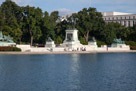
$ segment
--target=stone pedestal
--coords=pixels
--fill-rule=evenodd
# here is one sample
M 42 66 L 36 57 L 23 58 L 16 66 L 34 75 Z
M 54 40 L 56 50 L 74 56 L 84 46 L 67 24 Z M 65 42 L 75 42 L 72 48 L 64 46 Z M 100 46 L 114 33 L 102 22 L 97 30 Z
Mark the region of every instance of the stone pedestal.
M 90 48 L 95 48 L 95 50 L 98 46 L 97 47 L 97 42 L 95 41 L 90 41 L 92 42 L 88 42 L 88 46 L 92 47 Z
M 55 47 L 54 41 L 47 41 L 45 47 Z
M 81 42 L 78 40 L 78 30 L 76 29 L 69 29 L 67 30 L 66 31 L 66 36 L 64 41 L 63 44 L 64 47 L 67 47 L 71 49 L 77 49 L 77 48 L 82 46 L 83 45 L 79 43 Z
M 120 44 L 114 43 L 110 46 L 112 47 L 121 48 L 129 47 L 129 46 L 125 44 Z

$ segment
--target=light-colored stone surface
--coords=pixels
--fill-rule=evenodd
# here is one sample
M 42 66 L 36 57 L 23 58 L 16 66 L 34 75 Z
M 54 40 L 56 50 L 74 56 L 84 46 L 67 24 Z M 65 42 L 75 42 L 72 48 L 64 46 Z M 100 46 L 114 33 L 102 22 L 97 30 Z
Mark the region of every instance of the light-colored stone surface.
M 21 52 L 30 51 L 31 48 L 30 45 L 17 45 L 15 46 L 19 48 L 23 51 Z
M 35 55 L 40 54 L 38 55 L 43 54 L 84 54 L 97 53 L 136 53 L 136 50 L 130 50 L 128 51 L 74 51 L 64 52 L 66 51 L 60 52 L 0 52 L 0 55 Z
M 82 51 L 82 49 L 86 49 L 86 51 L 108 51 L 106 50 L 111 51 L 128 51 L 131 49 L 127 46 L 128 47 L 120 47 L 122 48 L 118 47 L 114 48 L 116 47 L 107 47 L 109 48 L 105 47 L 99 47 L 87 45 L 82 45 L 82 46 L 77 48 L 76 50 L 75 48 L 74 51 Z M 35 47 L 31 47 L 28 45 L 18 45 L 16 46 L 22 49 L 22 52 L 50 52 L 51 50 L 51 48 L 49 47 L 38 47 L 40 48 Z M 72 51 L 73 51 L 73 49 L 71 49 L 68 47 L 53 47 L 53 51 L 56 52 Z
M 55 47 L 54 41 L 50 41 L 50 42 L 47 41 L 45 46 L 48 47 Z
M 79 43 L 81 42 L 78 40 L 78 30 L 76 29 L 69 29 L 67 30 L 66 31 L 66 36 L 64 41 L 63 44 L 64 47 L 68 47 L 73 50 L 74 48 L 74 50 L 82 46 L 83 45 Z M 71 35 L 71 36 L 70 37 L 70 35 Z

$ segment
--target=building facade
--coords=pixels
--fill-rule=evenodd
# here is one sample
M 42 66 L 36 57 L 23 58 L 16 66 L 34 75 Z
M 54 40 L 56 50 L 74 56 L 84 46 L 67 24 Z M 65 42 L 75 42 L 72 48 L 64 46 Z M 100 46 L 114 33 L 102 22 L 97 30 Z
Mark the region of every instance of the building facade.
M 104 12 L 102 13 L 103 17 L 103 18 L 107 23 L 112 22 L 117 22 L 126 27 L 133 27 L 136 23 L 136 14 L 127 13 L 115 12 Z

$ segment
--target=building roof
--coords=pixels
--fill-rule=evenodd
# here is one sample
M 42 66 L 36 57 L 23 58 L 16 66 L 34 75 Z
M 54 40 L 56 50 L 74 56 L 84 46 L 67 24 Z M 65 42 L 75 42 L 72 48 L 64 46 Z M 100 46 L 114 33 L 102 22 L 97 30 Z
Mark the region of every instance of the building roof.
M 102 15 L 105 16 L 109 16 L 122 15 L 132 15 L 132 13 L 128 13 L 118 12 L 102 12 Z

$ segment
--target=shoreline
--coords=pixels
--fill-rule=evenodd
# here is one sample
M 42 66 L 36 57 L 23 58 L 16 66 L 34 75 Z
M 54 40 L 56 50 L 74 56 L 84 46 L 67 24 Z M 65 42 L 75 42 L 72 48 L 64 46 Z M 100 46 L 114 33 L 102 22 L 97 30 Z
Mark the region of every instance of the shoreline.
M 0 52 L 0 55 L 38 55 L 51 54 L 86 54 L 99 53 L 136 53 L 136 50 L 131 50 L 129 51 L 62 51 L 64 52 L 60 51 L 62 52 L 57 51 L 51 52 Z

